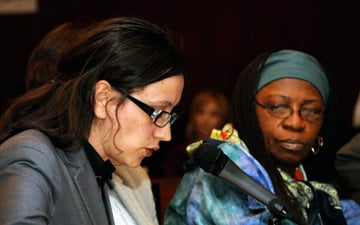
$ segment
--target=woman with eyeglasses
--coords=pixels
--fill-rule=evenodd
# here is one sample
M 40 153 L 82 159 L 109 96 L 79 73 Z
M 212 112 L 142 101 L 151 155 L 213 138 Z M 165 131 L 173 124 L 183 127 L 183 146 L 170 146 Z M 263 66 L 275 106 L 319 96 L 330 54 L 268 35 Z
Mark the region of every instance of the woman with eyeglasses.
M 333 184 L 309 180 L 302 164 L 309 155 L 318 153 L 322 147 L 327 145 L 327 133 L 331 127 L 333 104 L 333 90 L 324 69 L 314 57 L 306 53 L 293 50 L 281 50 L 262 54 L 252 61 L 243 71 L 238 79 L 233 93 L 232 108 L 232 123 L 234 130 L 229 135 L 235 137 L 217 138 L 223 141 L 215 146 L 238 167 L 280 199 L 286 210 L 279 213 L 255 196 L 231 183 L 196 166 L 184 176 L 166 212 L 165 223 L 170 224 L 206 225 L 213 224 L 219 225 L 282 224 L 307 224 L 311 225 L 326 224 L 357 224 L 360 217 L 360 207 L 352 200 L 340 199 L 337 190 Z
M 37 57 L 49 57 L 58 52 L 56 61 L 44 60 L 41 66 L 54 74 L 46 74 L 33 83 L 28 80 L 29 90 L 23 95 L 13 100 L 0 120 L 0 224 L 158 224 L 155 215 L 143 215 L 144 207 L 154 207 L 154 202 L 142 204 L 134 200 L 140 198 L 143 183 L 141 179 L 148 179 L 144 172 L 140 173 L 125 168 L 138 168 L 145 157 L 151 157 L 154 151 L 159 151 L 159 141 L 169 141 L 171 137 L 170 125 L 175 121 L 177 116 L 173 109 L 179 103 L 188 74 L 187 66 L 175 37 L 166 29 L 142 19 L 128 17 L 108 19 L 88 24 L 75 22 L 60 25 L 69 27 L 61 31 L 68 32 L 69 38 L 60 36 L 65 33 L 59 32 L 49 43 L 63 43 L 63 49 L 44 48 Z M 119 183 L 124 183 L 123 192 L 115 191 Z M 122 167 L 121 172 L 112 178 L 115 168 Z M 129 188 L 139 188 L 138 193 L 132 192 Z M 145 222 L 147 216 L 153 220 Z

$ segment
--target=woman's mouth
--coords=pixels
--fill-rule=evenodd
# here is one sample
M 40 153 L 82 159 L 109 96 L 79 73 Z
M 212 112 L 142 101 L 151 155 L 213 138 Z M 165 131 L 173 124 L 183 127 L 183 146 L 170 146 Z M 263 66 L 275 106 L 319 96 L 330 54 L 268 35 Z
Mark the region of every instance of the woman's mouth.
M 281 141 L 279 144 L 282 148 L 293 151 L 300 151 L 304 150 L 304 144 L 301 143 L 297 141 Z
M 146 157 L 151 157 L 153 154 L 154 150 L 152 149 L 148 149 L 147 147 L 146 152 Z

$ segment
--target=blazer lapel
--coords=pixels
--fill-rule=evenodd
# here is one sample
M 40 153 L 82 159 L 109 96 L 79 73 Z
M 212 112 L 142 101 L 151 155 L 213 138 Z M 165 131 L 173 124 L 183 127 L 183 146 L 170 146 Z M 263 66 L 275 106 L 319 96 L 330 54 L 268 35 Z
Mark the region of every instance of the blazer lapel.
M 95 175 L 87 159 L 85 152 L 81 149 L 80 151 L 76 152 L 66 153 L 66 157 L 68 161 L 66 162 L 70 173 L 73 178 L 74 183 L 78 191 L 80 197 L 83 202 L 84 206 L 93 225 L 103 225 L 108 224 L 108 220 L 106 214 L 104 203 L 102 199 L 101 192 L 98 185 L 96 180 Z

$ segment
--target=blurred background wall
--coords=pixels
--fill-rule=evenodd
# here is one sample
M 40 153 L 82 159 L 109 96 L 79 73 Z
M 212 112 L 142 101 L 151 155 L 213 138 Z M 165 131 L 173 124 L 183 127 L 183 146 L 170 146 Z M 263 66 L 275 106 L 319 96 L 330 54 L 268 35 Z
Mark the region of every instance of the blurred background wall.
M 341 114 L 339 118 L 343 125 L 343 136 L 339 137 L 339 142 L 343 142 L 349 139 L 354 133 L 351 123 L 352 112 L 360 85 L 360 5 L 358 0 L 329 1 L 325 0 L 305 0 L 301 1 L 279 0 L 270 1 L 266 0 L 226 0 L 220 1 L 208 0 L 67 0 L 37 0 L 38 4 L 36 13 L 1 14 L 0 22 L 0 110 L 4 109 L 7 100 L 24 92 L 23 81 L 27 59 L 31 51 L 40 40 L 43 35 L 61 22 L 79 19 L 92 19 L 116 16 L 137 16 L 167 27 L 182 37 L 184 42 L 184 50 L 190 64 L 192 75 L 191 88 L 183 99 L 186 107 L 188 97 L 196 90 L 204 88 L 215 88 L 223 91 L 230 96 L 236 77 L 246 64 L 258 54 L 265 50 L 283 48 L 290 48 L 306 51 L 314 55 L 326 65 L 328 70 L 335 79 L 339 94 Z M 4 2 L 16 0 L 0 0 Z

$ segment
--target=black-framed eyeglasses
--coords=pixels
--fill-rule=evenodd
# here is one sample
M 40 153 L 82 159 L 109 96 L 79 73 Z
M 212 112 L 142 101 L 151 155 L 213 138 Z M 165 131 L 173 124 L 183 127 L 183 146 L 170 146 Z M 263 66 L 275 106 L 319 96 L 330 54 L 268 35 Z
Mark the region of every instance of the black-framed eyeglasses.
M 267 110 L 271 116 L 272 115 L 274 117 L 284 119 L 290 117 L 295 111 L 298 112 L 300 117 L 305 120 L 311 122 L 315 122 L 319 121 L 323 119 L 324 113 L 322 110 L 310 108 L 303 108 L 299 110 L 295 110 L 288 105 L 284 104 L 271 104 L 265 105 L 260 103 L 254 98 L 255 103 L 261 107 Z
M 128 95 L 127 98 L 149 115 L 155 125 L 161 128 L 165 127 L 169 122 L 171 126 L 174 123 L 178 116 L 175 112 L 171 113 L 163 110 L 157 110 L 150 106 L 133 97 L 130 95 Z

